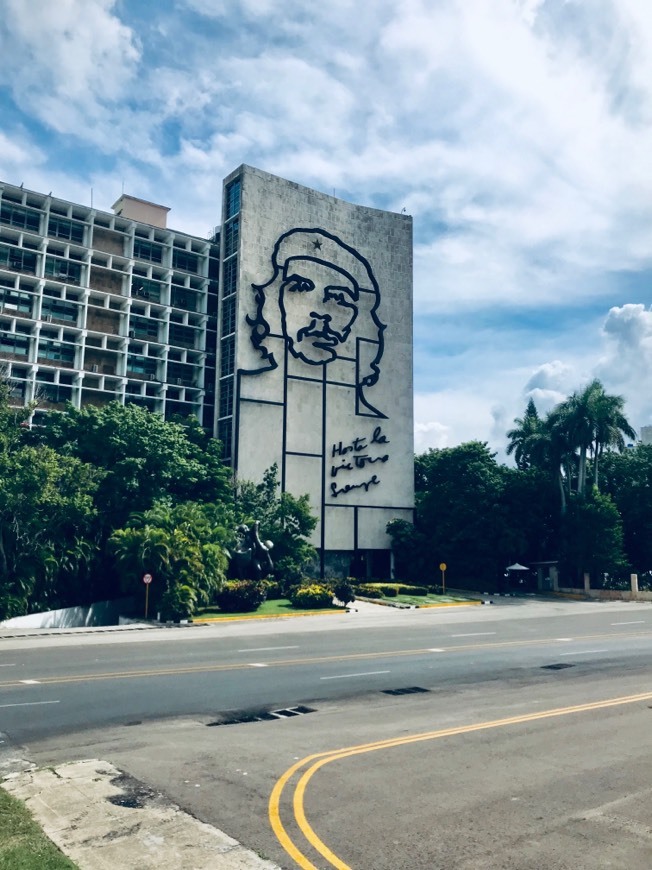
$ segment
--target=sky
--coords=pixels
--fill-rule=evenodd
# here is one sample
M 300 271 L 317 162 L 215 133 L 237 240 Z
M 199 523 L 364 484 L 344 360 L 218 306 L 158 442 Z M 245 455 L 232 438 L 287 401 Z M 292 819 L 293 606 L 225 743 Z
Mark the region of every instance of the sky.
M 0 179 L 108 211 L 122 192 L 170 206 L 169 226 L 205 238 L 219 221 L 222 178 L 243 162 L 355 203 L 411 214 L 414 221 L 414 315 L 415 450 L 448 447 L 473 439 L 484 440 L 505 460 L 506 432 L 533 397 L 541 414 L 595 377 L 626 400 L 626 413 L 635 430 L 652 422 L 652 4 L 647 0 L 362 0 L 56 0 L 4 0 L 0 28 Z

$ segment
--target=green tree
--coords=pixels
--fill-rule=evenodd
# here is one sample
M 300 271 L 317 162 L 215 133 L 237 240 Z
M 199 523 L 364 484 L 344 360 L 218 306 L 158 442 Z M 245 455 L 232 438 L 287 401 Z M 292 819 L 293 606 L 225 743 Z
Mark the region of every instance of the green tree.
M 578 582 L 587 571 L 592 577 L 594 582 L 601 579 L 604 574 L 622 574 L 626 569 L 626 561 L 623 545 L 623 530 L 621 517 L 616 506 L 609 495 L 599 493 L 595 487 L 585 499 L 574 495 L 563 521 L 560 559 L 562 570 L 566 570 Z
M 586 496 L 589 459 L 593 461 L 593 486 L 599 486 L 599 463 L 606 451 L 614 448 L 622 451 L 625 446 L 625 437 L 635 439 L 635 432 L 623 414 L 624 402 L 623 397 L 607 395 L 601 382 L 595 379 L 582 390 L 574 393 L 551 412 L 547 419 L 552 431 L 556 432 L 558 439 L 566 441 L 566 458 L 570 451 L 577 456 L 577 470 L 575 491 L 582 497 Z M 571 478 L 567 471 L 569 486 Z
M 315 562 L 316 552 L 308 540 L 315 528 L 317 520 L 311 511 L 308 495 L 296 497 L 288 493 L 279 492 L 278 468 L 275 464 L 264 473 L 263 482 L 258 484 L 247 481 L 238 482 L 236 493 L 236 510 L 238 521 L 249 525 L 257 520 L 260 524 L 260 535 L 263 540 L 268 539 L 273 543 L 272 557 L 274 564 L 274 576 L 286 586 L 301 582 L 306 573 Z
M 505 468 L 496 463 L 495 456 L 483 442 L 472 441 L 456 447 L 430 451 L 415 458 L 415 478 L 417 485 L 416 531 L 422 536 L 424 547 L 421 558 L 428 564 L 421 578 L 422 583 L 435 582 L 440 562 L 448 564 L 448 582 L 465 584 L 494 581 L 502 574 L 507 561 L 517 545 L 517 533 L 505 521 L 505 507 L 502 499 L 505 481 Z
M 160 500 L 148 511 L 132 514 L 126 527 L 114 531 L 109 541 L 120 571 L 123 592 L 132 595 L 142 595 L 142 574 L 151 573 L 154 578 L 150 588 L 152 608 L 160 608 L 173 618 L 178 618 L 179 609 L 185 609 L 188 616 L 196 606 L 209 604 L 225 580 L 228 559 L 226 546 L 233 517 L 231 512 L 223 506 L 188 502 L 174 505 L 170 500 Z
M 0 604 L 5 616 L 76 604 L 86 599 L 87 569 L 97 549 L 95 494 L 101 482 L 103 473 L 74 457 L 59 456 L 52 448 L 25 446 L 0 456 Z
M 631 569 L 640 574 L 652 572 L 652 445 L 640 445 L 620 453 L 611 451 L 606 453 L 601 464 L 602 486 L 603 491 L 610 496 L 617 507 L 623 522 L 624 547 Z
M 542 458 L 540 446 L 544 430 L 543 422 L 539 416 L 534 401 L 530 397 L 523 418 L 515 418 L 514 423 L 514 428 L 507 432 L 508 443 L 507 452 L 508 456 L 513 453 L 518 470 L 525 470 L 532 467 L 540 467 Z
M 229 501 L 231 497 L 230 472 L 221 461 L 221 449 L 218 441 L 207 436 L 192 417 L 182 423 L 165 421 L 161 416 L 132 404 L 123 405 L 113 402 L 102 407 L 86 406 L 79 410 L 69 405 L 65 413 L 48 415 L 44 425 L 33 437 L 62 453 L 92 464 L 107 471 L 97 495 L 105 525 L 109 530 L 121 527 L 132 512 L 149 510 L 157 499 L 166 497 L 175 502 L 189 501 L 216 502 Z

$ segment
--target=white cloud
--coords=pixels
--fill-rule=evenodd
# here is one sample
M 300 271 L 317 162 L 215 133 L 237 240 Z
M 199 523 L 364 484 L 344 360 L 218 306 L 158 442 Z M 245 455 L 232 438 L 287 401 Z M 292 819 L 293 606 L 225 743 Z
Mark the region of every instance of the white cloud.
M 58 131 L 83 135 L 85 130 L 73 127 L 85 118 L 87 122 L 98 115 L 98 108 L 105 103 L 114 103 L 125 95 L 125 90 L 131 81 L 140 53 L 135 35 L 113 13 L 116 0 L 60 0 L 56 3 L 39 3 L 37 15 L 34 6 L 21 0 L 6 0 L 3 16 L 3 61 L 0 81 L 12 89 L 17 103 Z
M 107 209 L 121 189 L 172 206 L 170 225 L 204 236 L 218 220 L 222 176 L 244 161 L 354 201 L 411 213 L 415 221 L 415 308 L 418 317 L 435 312 L 457 321 L 461 349 L 434 361 L 444 372 L 434 387 L 425 364 L 418 368 L 416 449 L 480 437 L 499 447 L 500 430 L 521 414 L 530 395 L 543 412 L 595 374 L 626 395 L 637 416 L 652 415 L 650 310 L 626 293 L 619 273 L 652 272 L 652 175 L 652 5 L 637 0 L 403 0 L 309 2 L 301 0 L 179 0 L 159 4 L 144 24 L 138 5 L 107 0 L 64 0 L 51 4 L 7 0 L 0 28 L 3 56 L 0 83 L 11 96 L 0 136 L 0 176 L 86 203 L 92 186 L 96 204 Z M 518 332 L 511 314 L 536 315 L 553 308 L 560 316 Z M 479 320 L 504 311 L 505 327 L 485 334 Z M 609 312 L 601 339 L 595 318 L 596 302 Z M 591 303 L 588 323 L 569 312 Z M 429 353 L 425 336 L 416 352 Z

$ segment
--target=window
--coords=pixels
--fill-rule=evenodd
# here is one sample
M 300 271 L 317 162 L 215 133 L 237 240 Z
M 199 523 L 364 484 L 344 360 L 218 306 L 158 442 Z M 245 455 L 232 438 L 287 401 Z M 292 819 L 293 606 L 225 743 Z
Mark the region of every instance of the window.
M 39 358 L 61 362 L 65 364 L 72 365 L 74 361 L 75 354 L 75 350 L 74 346 L 64 344 L 58 341 L 54 341 L 46 340 L 39 343 L 38 354 Z
M 225 239 L 224 244 L 224 257 L 227 258 L 237 252 L 239 240 L 239 218 L 236 218 L 227 223 L 224 232 Z
M 139 239 L 134 239 L 134 258 L 145 260 L 156 263 L 162 263 L 163 255 L 163 246 L 152 242 Z
M 80 284 L 81 278 L 81 271 L 82 267 L 80 263 L 64 259 L 57 258 L 50 256 L 46 256 L 45 263 L 44 275 L 58 281 Z
M 221 417 L 231 416 L 233 412 L 233 378 L 228 378 L 220 382 L 219 415 Z
M 195 312 L 197 309 L 197 302 L 195 292 L 187 288 L 172 284 L 171 302 L 172 306 L 186 310 Z
M 130 321 L 130 330 L 134 332 L 136 338 L 143 339 L 158 339 L 159 322 L 151 319 L 132 315 Z
M 191 327 L 171 323 L 169 329 L 169 343 L 186 347 L 195 347 L 195 330 Z
M 221 330 L 222 337 L 235 332 L 236 320 L 236 298 L 233 296 L 223 302 L 222 307 Z
M 4 245 L 0 245 L 0 268 L 3 267 L 19 271 L 35 274 L 37 258 L 35 253 L 15 247 L 11 247 Z
M 56 302 L 44 300 L 42 307 L 42 319 L 46 321 L 53 320 L 58 320 L 76 324 L 78 307 L 73 303 L 61 302 Z
M 156 302 L 160 302 L 161 292 L 161 287 L 159 283 L 135 275 L 132 277 L 131 292 L 133 297 L 138 297 Z
M 223 288 L 223 299 L 235 293 L 237 288 L 238 268 L 237 258 L 234 258 L 224 263 Z
M 31 315 L 32 307 L 32 298 L 28 294 L 6 290 L 0 292 L 0 308 L 6 313 L 10 313 L 14 312 L 22 314 Z
M 132 374 L 148 376 L 156 376 L 157 368 L 157 362 L 156 358 L 151 358 L 139 355 L 129 354 L 127 360 L 127 370 L 128 374 Z
M 197 273 L 199 270 L 199 259 L 198 255 L 184 250 L 173 249 L 172 258 L 172 262 L 173 268 L 181 269 L 185 271 Z
M 167 379 L 169 383 L 174 384 L 180 382 L 185 385 L 193 385 L 194 366 L 178 363 L 168 362 L 168 368 Z
M 224 339 L 221 344 L 220 376 L 223 377 L 233 374 L 234 370 L 235 354 L 235 343 L 234 338 L 232 335 L 231 337 Z
M 84 233 L 84 226 L 82 223 L 51 215 L 48 224 L 48 234 L 49 236 L 68 240 L 79 244 L 83 243 Z
M 0 331 L 0 352 L 21 356 L 27 356 L 29 348 L 29 338 L 15 334 L 7 333 Z
M 241 182 L 239 178 L 227 185 L 225 198 L 226 200 L 226 207 L 225 220 L 227 220 L 240 212 L 241 188 Z
M 40 227 L 40 214 L 27 208 L 9 203 L 3 202 L 0 208 L 0 222 L 12 226 L 35 232 L 38 232 Z
M 223 448 L 223 459 L 230 459 L 232 451 L 232 419 L 230 418 L 218 422 L 217 438 L 221 441 Z

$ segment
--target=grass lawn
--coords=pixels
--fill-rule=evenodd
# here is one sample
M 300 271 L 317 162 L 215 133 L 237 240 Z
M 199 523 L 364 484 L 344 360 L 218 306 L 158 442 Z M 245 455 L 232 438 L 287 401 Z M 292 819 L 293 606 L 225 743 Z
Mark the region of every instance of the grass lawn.
M 77 865 L 61 853 L 57 847 L 49 840 L 35 821 L 24 804 L 0 787 L 0 870 L 78 870 Z
M 199 622 L 206 618 L 215 619 L 225 619 L 237 617 L 271 617 L 287 615 L 298 615 L 307 613 L 324 612 L 341 612 L 345 609 L 340 607 L 322 608 L 317 611 L 314 609 L 302 609 L 294 608 L 287 599 L 276 599 L 266 601 L 255 611 L 251 612 L 235 613 L 224 612 L 215 607 L 211 607 L 205 608 L 199 611 L 194 615 L 193 620 Z
M 384 598 L 385 601 L 403 603 L 401 604 L 420 605 L 447 604 L 464 603 L 469 601 L 469 599 L 459 596 L 433 594 L 423 595 L 410 595 L 401 594 L 392 598 Z

